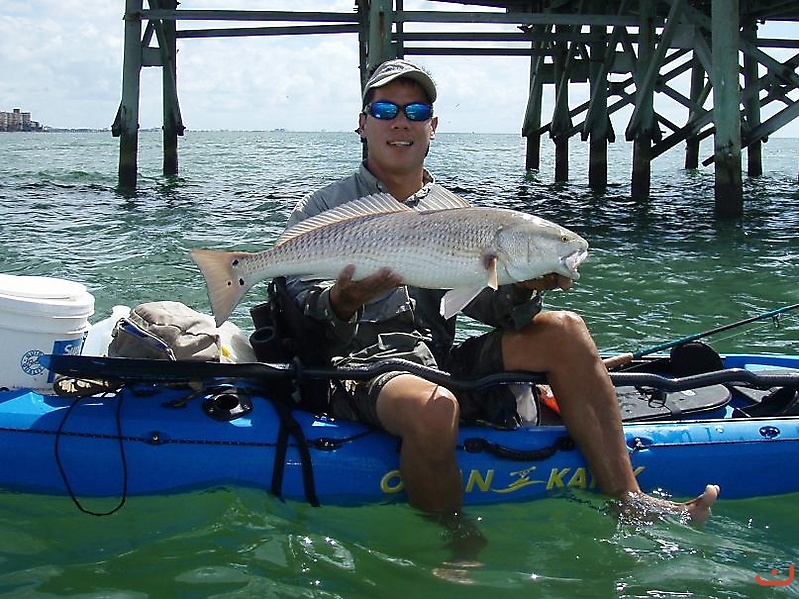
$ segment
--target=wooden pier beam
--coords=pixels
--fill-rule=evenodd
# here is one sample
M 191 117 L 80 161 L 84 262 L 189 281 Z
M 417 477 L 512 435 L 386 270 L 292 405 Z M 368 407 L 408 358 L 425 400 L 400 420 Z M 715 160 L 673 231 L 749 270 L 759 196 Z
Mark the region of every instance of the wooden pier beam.
M 601 190 L 607 188 L 608 176 L 607 162 L 608 144 L 612 129 L 608 113 L 608 86 L 607 71 L 604 67 L 607 49 L 607 43 L 604 39 L 606 32 L 606 27 L 595 26 L 591 28 L 592 37 L 596 37 L 598 41 L 591 42 L 589 49 L 590 54 L 589 77 L 591 96 L 591 108 L 597 108 L 593 112 L 589 111 L 595 119 L 590 122 L 587 115 L 583 135 L 583 141 L 588 135 L 589 143 L 589 163 L 588 168 L 589 186 L 594 189 Z
M 744 82 L 746 91 L 745 110 L 747 135 L 755 131 L 761 123 L 760 114 L 760 102 L 759 98 L 760 84 L 757 61 L 749 52 L 745 52 L 743 64 Z M 761 147 L 761 139 L 749 139 L 747 147 L 747 175 L 752 176 L 759 176 L 763 174 Z M 756 45 L 757 41 L 757 22 L 751 19 L 743 24 L 742 35 L 745 40 L 751 44 Z
M 522 126 L 521 134 L 526 140 L 525 170 L 540 170 L 542 104 L 544 83 L 545 57 L 542 51 L 544 45 L 540 42 L 534 41 L 532 45 L 532 52 L 530 66 L 530 83 L 526 108 Z M 532 26 L 532 31 L 534 38 L 546 31 L 545 27 L 541 25 Z
M 739 66 L 739 0 L 714 0 L 712 4 L 712 50 L 713 70 L 711 74 L 713 85 L 713 118 L 715 126 L 714 149 L 715 181 L 715 214 L 720 217 L 737 217 L 743 214 L 743 202 L 741 164 L 741 133 Z
M 362 89 L 374 69 L 380 64 L 386 60 L 402 56 L 397 51 L 397 47 L 392 44 L 392 30 L 394 21 L 393 0 L 371 0 L 368 4 L 367 22 L 368 26 L 368 38 L 366 52 L 366 63 L 362 72 Z
M 555 84 L 555 106 L 550 131 L 550 136 L 553 140 L 555 145 L 555 174 L 554 178 L 556 182 L 564 182 L 569 180 L 569 142 L 568 131 L 571 127 L 571 118 L 569 112 L 569 69 L 571 62 L 571 51 L 568 46 L 568 42 L 560 41 L 555 44 L 553 57 Z M 556 33 L 568 34 L 568 27 L 556 27 Z
M 185 130 L 180 113 L 177 94 L 177 78 L 176 57 L 177 53 L 176 38 L 176 20 L 165 20 L 157 25 L 157 36 L 160 50 L 162 74 L 163 118 L 163 175 L 168 176 L 174 176 L 178 174 L 178 137 L 183 135 Z M 178 4 L 177 0 L 159 0 L 160 9 L 176 10 Z M 152 6 L 153 0 L 150 0 Z
M 124 48 L 122 90 L 122 99 L 112 129 L 112 135 L 120 137 L 120 148 L 118 168 L 118 182 L 121 189 L 132 190 L 136 189 L 138 166 L 137 161 L 139 118 L 140 76 L 142 65 L 141 37 L 142 31 L 140 13 L 144 0 L 126 0 L 124 35 Z
M 627 134 L 628 141 L 633 141 L 633 150 L 631 184 L 631 197 L 636 200 L 649 198 L 651 184 L 651 153 L 652 139 L 651 130 L 654 123 L 654 81 L 647 81 L 647 74 L 660 66 L 653 64 L 655 57 L 655 40 L 654 9 L 653 2 L 645 1 L 640 4 L 640 19 L 638 45 L 638 61 L 635 67 L 636 91 L 637 89 L 635 108 Z
M 699 59 L 694 55 L 691 72 L 690 89 L 690 100 L 694 107 L 689 112 L 688 121 L 690 122 L 697 118 L 702 102 L 702 97 L 705 87 L 705 71 Z M 696 133 L 687 137 L 686 141 L 685 166 L 686 169 L 697 169 L 699 166 L 700 138 Z

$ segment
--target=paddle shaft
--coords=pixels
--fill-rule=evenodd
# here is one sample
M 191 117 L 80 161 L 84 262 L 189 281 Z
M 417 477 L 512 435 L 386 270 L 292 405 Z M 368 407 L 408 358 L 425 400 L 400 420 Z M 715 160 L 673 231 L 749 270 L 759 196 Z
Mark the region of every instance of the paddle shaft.
M 603 360 L 608 369 L 615 368 L 626 364 L 635 359 L 639 358 L 684 344 L 754 322 L 777 316 L 785 312 L 795 309 L 799 307 L 799 303 L 796 303 L 732 323 L 720 326 L 704 331 L 667 342 L 662 343 L 640 351 L 631 353 L 626 353 L 607 358 Z

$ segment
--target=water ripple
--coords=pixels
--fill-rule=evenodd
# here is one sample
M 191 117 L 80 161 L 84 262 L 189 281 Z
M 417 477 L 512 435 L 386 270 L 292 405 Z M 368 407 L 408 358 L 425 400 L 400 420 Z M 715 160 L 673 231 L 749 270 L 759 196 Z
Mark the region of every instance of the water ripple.
M 619 529 L 595 496 L 475 509 L 473 513 L 489 541 L 479 568 L 453 568 L 442 531 L 406 506 L 378 506 L 356 510 L 280 503 L 260 491 L 218 491 L 169 497 L 133 498 L 114 518 L 86 519 L 67 499 L 0 494 L 0 596 L 87 596 L 474 597 L 764 597 L 753 576 L 799 562 L 796 496 L 739 502 L 720 501 L 716 517 L 703 529 L 677 525 Z M 659 158 L 652 174 L 652 198 L 641 202 L 629 198 L 629 146 L 615 143 L 610 152 L 610 184 L 600 193 L 585 186 L 585 151 L 575 146 L 570 182 L 553 183 L 551 151 L 544 149 L 541 172 L 524 172 L 525 141 L 515 136 L 440 135 L 436 138 L 428 163 L 439 180 L 475 203 L 530 211 L 574 229 L 591 242 L 590 256 L 573 291 L 547 294 L 548 307 L 571 309 L 583 314 L 603 351 L 634 351 L 799 302 L 799 192 L 796 185 L 795 140 L 770 140 L 766 176 L 744 180 L 745 210 L 743 218 L 721 223 L 713 217 L 713 170 L 684 171 L 677 156 Z M 175 298 L 199 309 L 209 309 L 202 278 L 186 254 L 195 247 L 259 250 L 274 243 L 295 203 L 309 192 L 356 169 L 361 147 L 355 134 L 233 133 L 188 132 L 180 141 L 181 176 L 160 177 L 159 136 L 143 131 L 140 137 L 140 187 L 134 194 L 116 191 L 117 142 L 107 134 L 0 135 L 0 271 L 63 277 L 84 282 L 97 299 L 97 318 L 107 315 L 113 305 Z M 799 352 L 799 318 L 789 312 L 776 322 L 769 319 L 710 338 L 719 351 Z M 250 328 L 247 310 L 265 293 L 261 285 L 234 313 L 235 322 Z M 466 320 L 458 333 L 460 339 L 483 328 Z M 796 586 L 785 589 L 786 596 L 798 596 Z

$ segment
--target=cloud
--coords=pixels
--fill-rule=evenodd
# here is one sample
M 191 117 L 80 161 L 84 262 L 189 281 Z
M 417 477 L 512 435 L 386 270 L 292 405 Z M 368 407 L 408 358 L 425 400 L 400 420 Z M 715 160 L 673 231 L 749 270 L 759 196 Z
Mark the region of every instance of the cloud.
M 95 0 L 85 2 L 65 1 L 30 1 L 6 0 L 0 19 L 0 56 L 4 57 L 4 83 L 0 88 L 0 109 L 7 111 L 16 108 L 31 112 L 33 119 L 46 124 L 68 127 L 88 126 L 95 127 L 108 127 L 112 121 L 119 101 L 122 54 L 122 8 L 117 3 Z
M 178 41 L 178 92 L 184 124 L 190 129 L 272 129 L 349 131 L 355 126 L 359 102 L 358 42 L 356 34 L 334 35 L 184 39 Z M 107 128 L 112 124 L 121 98 L 124 25 L 122 0 L 4 0 L 0 20 L 0 54 L 4 59 L 3 83 L 0 87 L 0 110 L 19 108 L 32 113 L 32 118 L 49 126 Z M 441 89 L 437 108 L 442 132 L 487 132 L 520 133 L 529 85 L 529 59 L 521 57 L 435 56 L 411 56 L 432 71 Z M 140 118 L 141 127 L 159 127 L 162 119 L 161 70 L 155 67 L 142 70 Z M 256 8 L 262 10 L 295 10 L 353 12 L 354 0 L 298 0 L 293 3 L 263 0 Z M 253 9 L 252 3 L 244 0 L 185 0 L 182 9 Z M 406 0 L 405 10 L 476 10 L 462 5 Z M 787 38 L 796 38 L 797 24 L 787 23 L 763 28 Z M 552 86 L 545 87 L 543 119 L 548 120 L 554 100 Z M 223 27 L 232 23 L 184 21 L 180 28 Z M 629 112 L 615 119 L 617 134 L 623 134 Z M 453 26 L 415 25 L 419 28 L 453 30 Z M 575 87 L 573 106 L 586 92 Z M 796 134 L 797 128 L 792 124 L 779 134 Z M 686 111 L 673 117 L 679 123 L 686 121 Z M 258 23 L 239 23 L 238 26 L 254 26 Z
M 246 42 L 236 39 L 190 40 L 204 46 L 201 51 L 194 52 L 195 48 L 184 45 L 179 65 L 180 98 L 182 113 L 187 126 L 196 121 L 200 128 L 270 129 L 279 127 L 295 130 L 346 130 L 354 127 L 358 108 L 359 77 L 357 40 L 346 40 L 339 36 L 312 41 L 312 50 L 306 44 L 287 43 L 279 38 L 252 38 Z

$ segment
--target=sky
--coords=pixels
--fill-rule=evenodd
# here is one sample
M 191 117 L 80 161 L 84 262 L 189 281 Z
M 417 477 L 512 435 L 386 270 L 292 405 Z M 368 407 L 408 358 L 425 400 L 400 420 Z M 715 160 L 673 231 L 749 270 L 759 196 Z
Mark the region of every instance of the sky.
M 357 35 L 351 34 L 282 37 L 248 37 L 178 40 L 178 93 L 184 125 L 190 130 L 236 130 L 349 131 L 355 128 L 360 107 Z M 125 0 L 3 0 L 0 16 L 0 111 L 18 108 L 31 113 L 32 119 L 50 127 L 108 129 L 114 120 L 121 97 Z M 412 56 L 431 71 L 440 90 L 436 108 L 441 132 L 520 133 L 529 85 L 529 59 L 524 57 Z M 353 12 L 354 0 L 181 0 L 181 9 L 295 10 Z M 141 128 L 162 126 L 161 68 L 148 67 L 142 70 L 140 116 Z M 475 10 L 465 6 L 420 0 L 405 0 L 405 10 Z M 799 39 L 799 24 L 767 24 L 760 35 Z M 656 99 L 656 106 L 678 124 L 686 122 L 688 112 L 671 100 Z M 545 87 L 544 118 L 548 122 L 554 98 L 552 86 Z M 795 121 L 774 136 L 799 137 L 799 121 Z M 614 116 L 617 135 L 622 136 L 630 111 Z M 221 27 L 221 23 L 203 24 L 185 21 L 178 28 Z M 572 107 L 585 98 L 586 90 L 574 89 Z

